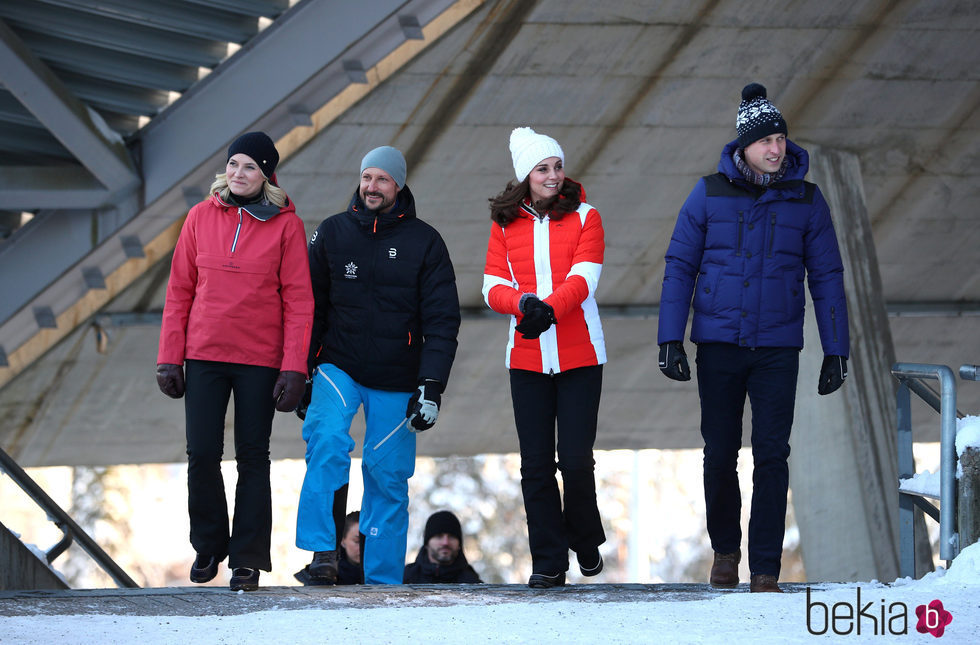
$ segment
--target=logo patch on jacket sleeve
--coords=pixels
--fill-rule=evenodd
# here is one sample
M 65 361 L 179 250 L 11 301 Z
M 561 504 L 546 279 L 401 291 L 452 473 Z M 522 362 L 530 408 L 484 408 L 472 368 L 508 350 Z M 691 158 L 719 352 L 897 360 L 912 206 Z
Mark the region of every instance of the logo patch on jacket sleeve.
M 357 272 L 358 266 L 352 261 L 345 265 L 345 279 L 357 279 Z

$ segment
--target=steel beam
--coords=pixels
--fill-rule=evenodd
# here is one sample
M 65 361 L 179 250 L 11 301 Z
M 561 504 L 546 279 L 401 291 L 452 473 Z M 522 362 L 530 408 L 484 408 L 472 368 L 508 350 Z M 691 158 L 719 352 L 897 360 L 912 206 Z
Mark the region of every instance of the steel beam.
M 111 193 L 88 172 L 79 166 L 54 167 L 50 166 L 32 167 L 0 167 L 0 196 L 0 201 L 7 210 L 31 211 L 37 209 L 59 209 L 68 206 L 77 209 L 94 209 L 107 202 L 111 197 Z
M 0 20 L 0 69 L 4 70 L 3 81 L 6 88 L 77 158 L 110 193 L 118 193 L 133 189 L 139 185 L 139 177 L 122 140 L 106 126 L 100 117 L 75 98 L 46 65 L 36 58 L 7 25 Z M 5 202 L 5 195 L 0 190 L 0 202 Z
M 354 4 L 319 2 L 304 2 L 297 5 L 249 43 L 249 49 L 227 60 L 202 84 L 193 88 L 144 128 L 141 138 L 147 204 L 178 183 L 195 166 L 205 162 L 311 78 L 371 32 L 392 13 L 405 3 L 399 0 L 379 0 L 375 2 Z M 256 91 L 254 78 L 264 78 L 261 91 Z M 384 43 L 391 49 L 399 44 L 396 39 Z M 284 132 L 270 132 L 274 139 Z

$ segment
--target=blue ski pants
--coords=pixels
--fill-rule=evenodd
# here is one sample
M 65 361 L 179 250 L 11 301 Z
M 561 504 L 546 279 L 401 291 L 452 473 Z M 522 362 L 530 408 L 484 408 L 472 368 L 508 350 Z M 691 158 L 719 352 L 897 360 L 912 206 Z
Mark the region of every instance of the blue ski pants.
M 307 469 L 300 495 L 297 522 L 296 546 L 311 551 L 327 551 L 336 549 L 336 529 L 332 512 L 334 493 L 349 482 L 351 456 L 355 443 L 350 434 L 350 427 L 356 413 L 363 404 L 366 426 L 362 457 L 363 495 L 360 511 L 360 531 L 365 537 L 362 559 L 366 584 L 401 584 L 406 560 L 408 520 L 408 480 L 415 472 L 416 438 L 406 423 L 405 412 L 411 393 L 377 390 L 362 386 L 333 364 L 320 364 L 314 373 L 312 398 L 303 427 L 303 437 L 307 444 L 306 457 Z

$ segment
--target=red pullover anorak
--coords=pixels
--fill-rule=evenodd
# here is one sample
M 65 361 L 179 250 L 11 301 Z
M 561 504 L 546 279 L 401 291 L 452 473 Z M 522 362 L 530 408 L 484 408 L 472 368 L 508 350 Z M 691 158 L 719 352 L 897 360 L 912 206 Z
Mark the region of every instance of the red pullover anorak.
M 215 194 L 195 206 L 188 213 L 175 249 L 163 315 L 158 363 L 183 364 L 185 358 L 270 367 L 307 374 L 307 357 L 313 311 L 313 301 L 304 227 L 291 201 L 269 217 L 255 205 L 235 206 L 224 202 Z

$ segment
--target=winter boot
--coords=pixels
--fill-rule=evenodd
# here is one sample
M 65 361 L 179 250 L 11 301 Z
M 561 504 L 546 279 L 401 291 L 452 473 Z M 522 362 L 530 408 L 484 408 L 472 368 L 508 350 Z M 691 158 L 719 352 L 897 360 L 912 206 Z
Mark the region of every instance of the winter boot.
M 753 574 L 750 579 L 750 592 L 755 593 L 782 593 L 781 589 L 778 585 L 776 576 L 761 574 Z
M 565 573 L 561 572 L 556 574 L 532 573 L 528 582 L 528 587 L 533 588 L 551 588 L 565 585 Z
M 233 574 L 230 580 L 230 589 L 233 591 L 253 591 L 258 589 L 258 584 L 260 572 L 256 569 L 242 567 L 233 569 Z
M 712 567 L 710 572 L 709 581 L 711 586 L 717 588 L 724 588 L 728 589 L 737 587 L 739 582 L 738 577 L 738 566 L 741 555 L 740 550 L 733 553 L 715 553 Z
M 583 576 L 591 577 L 599 574 L 603 568 L 603 560 L 597 547 L 593 550 L 577 554 L 578 563 Z
M 335 549 L 330 551 L 319 551 L 315 552 L 313 559 L 309 566 L 309 575 L 329 583 L 335 583 L 338 576 L 338 568 L 339 566 L 338 553 Z
M 198 554 L 190 570 L 190 581 L 196 583 L 205 583 L 210 581 L 216 576 L 219 562 L 215 556 L 210 556 Z

